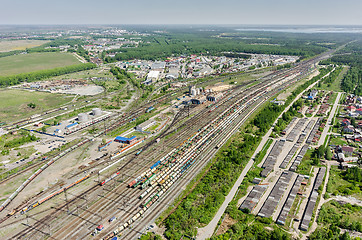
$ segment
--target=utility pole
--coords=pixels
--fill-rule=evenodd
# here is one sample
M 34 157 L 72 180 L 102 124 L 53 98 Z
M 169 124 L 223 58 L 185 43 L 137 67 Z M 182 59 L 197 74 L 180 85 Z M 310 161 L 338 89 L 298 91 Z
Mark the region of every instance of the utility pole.
M 65 187 L 64 190 L 65 198 L 67 210 L 68 215 L 70 213 L 69 208 L 67 196 L 67 191 Z

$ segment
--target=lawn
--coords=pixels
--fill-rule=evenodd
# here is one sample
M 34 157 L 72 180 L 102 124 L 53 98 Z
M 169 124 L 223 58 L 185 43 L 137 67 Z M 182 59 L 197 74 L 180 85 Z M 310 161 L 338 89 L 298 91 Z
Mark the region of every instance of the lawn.
M 25 50 L 25 49 L 39 46 L 49 42 L 50 41 L 38 40 L 15 40 L 13 41 L 0 41 L 0 52 L 5 52 L 17 50 Z
M 341 145 L 339 146 L 347 145 L 347 142 L 345 140 L 340 137 L 331 137 L 330 142 L 331 145 Z
M 362 199 L 362 194 L 357 185 L 344 179 L 343 179 L 341 175 L 343 171 L 337 168 L 339 167 L 335 166 L 332 166 L 330 170 L 330 174 L 328 184 L 327 182 L 327 187 L 326 192 L 333 195 L 351 195 L 359 199 Z
M 23 54 L 11 56 L 0 58 L 0 76 L 6 76 L 23 73 L 55 68 L 78 64 L 80 64 L 79 60 L 71 54 L 67 53 L 47 52 L 39 53 Z
M 2 89 L 0 92 L 0 119 L 3 121 L 14 121 L 19 120 L 23 118 L 31 116 L 45 110 L 53 108 L 66 103 L 72 100 L 72 98 L 66 95 L 46 93 L 44 92 L 32 92 L 23 90 L 7 89 Z M 28 107 L 28 103 L 33 103 L 37 106 L 34 108 Z

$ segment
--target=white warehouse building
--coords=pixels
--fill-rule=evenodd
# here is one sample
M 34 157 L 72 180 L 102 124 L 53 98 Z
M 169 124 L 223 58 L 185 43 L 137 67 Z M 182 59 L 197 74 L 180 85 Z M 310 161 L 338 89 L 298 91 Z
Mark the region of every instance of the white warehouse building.
M 153 82 L 158 80 L 160 75 L 160 72 L 158 71 L 150 71 L 147 76 L 147 80 L 145 81 L 151 81 Z

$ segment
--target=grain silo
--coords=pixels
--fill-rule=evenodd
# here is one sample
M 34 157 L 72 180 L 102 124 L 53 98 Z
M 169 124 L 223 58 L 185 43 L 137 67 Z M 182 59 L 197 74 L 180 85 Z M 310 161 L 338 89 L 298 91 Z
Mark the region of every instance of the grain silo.
M 78 114 L 78 121 L 83 122 L 87 121 L 88 119 L 88 115 L 85 113 L 82 113 Z

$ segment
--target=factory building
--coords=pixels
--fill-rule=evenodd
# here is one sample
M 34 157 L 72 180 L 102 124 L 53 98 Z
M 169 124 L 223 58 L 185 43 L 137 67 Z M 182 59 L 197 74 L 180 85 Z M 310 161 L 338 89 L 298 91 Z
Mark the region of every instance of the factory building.
M 122 136 L 117 136 L 114 141 L 117 142 L 129 144 L 133 144 L 137 139 L 136 140 L 136 136 L 132 136 L 131 138 L 121 137 Z
M 206 97 L 204 96 L 200 98 L 195 98 L 190 100 L 192 104 L 204 104 L 202 103 L 206 102 Z
M 160 73 L 159 71 L 150 71 L 147 76 L 146 82 L 155 82 L 159 79 Z
M 149 121 L 151 120 L 144 122 L 134 128 L 138 131 L 144 131 L 146 130 L 155 124 L 157 123 L 154 121 Z
M 69 129 L 76 126 L 77 124 L 78 126 L 78 122 L 76 122 L 71 124 L 70 124 L 65 127 L 67 129 Z
M 96 108 L 92 109 L 92 112 L 93 116 L 103 115 L 102 114 L 102 110 L 99 108 Z
M 308 99 L 309 99 L 313 100 L 317 95 L 318 94 L 318 90 L 313 89 L 310 93 L 309 92 Z
M 217 93 L 219 94 L 215 94 L 209 95 L 207 96 L 207 100 L 212 102 L 216 102 L 220 100 L 223 96 L 223 94 L 221 93 Z

